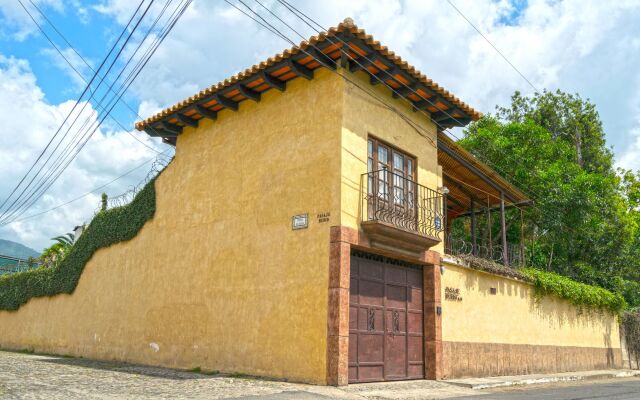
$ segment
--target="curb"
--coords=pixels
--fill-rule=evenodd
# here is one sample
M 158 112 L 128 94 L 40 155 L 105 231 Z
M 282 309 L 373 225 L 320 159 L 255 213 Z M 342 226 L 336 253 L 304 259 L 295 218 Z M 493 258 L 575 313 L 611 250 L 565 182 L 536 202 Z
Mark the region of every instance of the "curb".
M 640 376 L 640 371 L 627 370 L 616 372 L 608 372 L 587 374 L 563 375 L 554 375 L 535 377 L 509 377 L 509 379 L 502 379 L 498 377 L 454 380 L 445 380 L 442 381 L 457 386 L 478 390 L 503 387 L 531 385 L 562 382 L 581 381 L 605 379 L 624 378 Z

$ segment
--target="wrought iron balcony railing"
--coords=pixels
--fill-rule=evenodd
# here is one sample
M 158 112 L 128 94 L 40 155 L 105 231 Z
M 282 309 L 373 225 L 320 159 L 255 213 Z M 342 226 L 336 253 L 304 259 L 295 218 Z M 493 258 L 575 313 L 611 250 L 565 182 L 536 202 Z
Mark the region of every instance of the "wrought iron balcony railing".
M 365 173 L 361 178 L 362 208 L 362 221 L 372 221 L 381 222 L 404 230 L 413 232 L 439 240 L 440 235 L 444 228 L 443 195 L 437 191 L 426 187 L 415 182 L 402 175 L 393 172 L 386 169 Z

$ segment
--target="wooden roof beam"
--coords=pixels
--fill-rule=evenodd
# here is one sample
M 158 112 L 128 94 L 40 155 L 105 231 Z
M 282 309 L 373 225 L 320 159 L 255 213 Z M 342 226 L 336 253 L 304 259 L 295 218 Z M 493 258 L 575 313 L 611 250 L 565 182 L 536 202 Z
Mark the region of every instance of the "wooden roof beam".
M 379 57 L 376 52 L 369 52 L 369 53 L 356 59 L 349 62 L 349 69 L 351 72 L 355 72 L 359 70 L 365 69 L 372 65 Z
M 436 122 L 452 118 L 454 113 L 462 114 L 462 116 L 466 115 L 467 114 L 457 108 L 452 108 L 447 110 L 431 113 L 431 119 Z
M 315 47 L 308 48 L 307 52 L 315 58 L 317 62 L 318 62 L 324 66 L 335 70 L 337 66 L 337 62 L 327 55 Z
M 411 83 L 405 85 L 403 84 L 392 92 L 392 96 L 395 98 L 399 98 L 397 97 L 402 96 L 404 97 L 416 91 L 418 86 L 416 81 L 412 82 L 409 82 Z
M 205 118 L 211 119 L 212 120 L 216 120 L 217 118 L 217 112 L 207 108 L 199 104 L 195 104 L 194 107 L 195 111 L 199 114 Z
M 181 127 L 173 124 L 169 124 L 179 128 L 177 132 L 171 131 L 164 128 L 163 123 L 153 126 L 148 126 L 143 129 L 149 136 L 156 137 L 177 137 L 181 132 Z
M 176 135 L 176 136 L 182 133 L 182 127 L 178 125 L 169 122 L 165 120 L 165 121 L 160 122 L 160 126 L 164 128 L 167 131 Z
M 456 117 L 454 118 L 449 118 L 442 120 L 438 121 L 434 121 L 437 125 L 442 126 L 464 126 L 471 122 L 471 118 L 465 117 Z
M 219 104 L 225 107 L 234 111 L 238 111 L 238 103 L 224 96 L 219 93 L 215 93 L 212 98 Z
M 452 158 L 457 162 L 469 170 L 477 176 L 491 187 L 498 192 L 503 192 L 510 202 L 517 202 L 517 200 L 506 190 L 499 185 L 489 177 L 456 152 L 450 148 L 444 143 L 440 140 L 438 140 L 437 145 L 438 149 L 442 151 Z
M 395 79 L 395 75 L 401 72 L 400 68 L 394 65 L 387 70 L 381 70 L 377 73 L 371 75 L 370 80 L 371 85 L 375 85 L 379 83 L 388 81 L 390 79 Z
M 304 66 L 303 66 L 292 59 L 291 58 L 287 60 L 287 64 L 291 70 L 293 72 L 297 75 L 305 78 L 309 80 L 313 79 L 314 75 L 314 71 L 310 69 Z
M 190 126 L 196 128 L 198 127 L 198 120 L 195 119 L 180 113 L 176 113 L 175 115 L 176 119 L 182 123 L 188 126 Z
M 237 85 L 239 92 L 245 97 L 254 101 L 259 102 L 261 98 L 261 94 L 258 92 L 243 85 L 239 84 L 240 85 Z
M 286 91 L 286 82 L 284 82 L 277 78 L 272 76 L 268 73 L 264 71 L 263 70 L 260 74 L 260 75 L 263 81 L 272 88 L 274 88 L 282 92 Z

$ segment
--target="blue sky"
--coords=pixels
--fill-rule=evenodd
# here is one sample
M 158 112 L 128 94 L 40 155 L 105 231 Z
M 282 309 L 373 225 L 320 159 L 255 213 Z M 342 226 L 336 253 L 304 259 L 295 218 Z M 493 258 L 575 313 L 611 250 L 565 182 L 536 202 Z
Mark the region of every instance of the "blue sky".
M 640 50 L 640 2 L 629 0 L 608 3 L 592 0 L 456 0 L 455 4 L 537 87 L 574 92 L 595 102 L 601 114 L 609 145 L 613 147 L 619 167 L 640 169 Z M 325 26 L 334 26 L 347 16 L 425 74 L 482 112 L 492 112 L 496 104 L 506 105 L 515 89 L 529 95 L 533 89 L 443 0 L 326 0 L 322 2 L 299 0 L 293 2 Z M 0 166 L 0 199 L 7 194 L 41 150 L 84 85 L 62 61 L 15 0 L 0 0 L 0 93 L 0 157 L 7 161 Z M 178 24 L 127 93 L 126 100 L 143 118 L 226 78 L 290 46 L 221 1 L 195 0 Z M 113 114 L 125 126 L 124 130 L 109 119 L 51 190 L 26 215 L 43 211 L 75 198 L 151 158 L 156 154 L 130 136 L 162 152 L 167 146 L 131 130 L 136 116 L 120 104 Z M 129 0 L 37 0 L 37 4 L 94 67 L 99 64 L 137 5 Z M 99 200 L 99 192 L 38 218 L 0 228 L 0 237 L 42 248 L 53 237 L 90 218 Z M 112 197 L 140 181 L 147 171 L 142 168 L 104 189 Z M 308 37 L 315 33 L 271 0 L 264 2 Z M 68 55 L 72 53 L 31 7 L 36 17 Z M 91 74 L 75 57 L 71 59 L 88 78 Z M 156 13 L 164 2 L 158 1 L 150 14 Z M 282 28 L 296 43 L 301 39 Z M 30 122 L 23 125 L 16 116 Z

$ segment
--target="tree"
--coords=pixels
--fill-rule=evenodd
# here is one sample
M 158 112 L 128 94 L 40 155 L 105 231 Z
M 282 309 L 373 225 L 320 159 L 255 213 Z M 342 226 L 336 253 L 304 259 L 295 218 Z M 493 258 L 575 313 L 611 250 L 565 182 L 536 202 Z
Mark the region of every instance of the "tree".
M 517 91 L 512 97 L 512 104 L 508 107 L 497 107 L 497 117 L 506 122 L 522 122 L 529 120 L 546 129 L 550 132 L 554 141 L 563 140 L 573 146 L 575 160 L 579 166 L 591 172 L 612 173 L 613 155 L 610 149 L 606 148 L 605 133 L 595 105 L 588 100 L 584 100 L 577 94 L 573 95 L 562 92 L 559 90 L 554 93 L 545 91 L 541 94 L 537 93 L 531 97 L 524 97 Z
M 61 260 L 67 255 L 73 246 L 75 237 L 73 233 L 67 233 L 67 234 L 59 236 L 52 238 L 56 243 L 45 249 L 43 251 L 40 258 L 44 266 L 51 267 L 55 266 Z
M 530 265 L 560 273 L 589 284 L 596 284 L 625 294 L 626 300 L 640 305 L 640 294 L 633 295 L 640 287 L 640 241 L 638 237 L 640 222 L 640 176 L 630 171 L 614 171 L 611 151 L 606 147 L 602 125 L 594 105 L 576 95 L 568 95 L 562 92 L 537 94 L 531 97 L 524 97 L 516 92 L 509 107 L 499 107 L 496 116 L 489 115 L 469 126 L 460 144 L 528 193 L 536 204 L 523 210 L 528 259 Z M 518 241 L 520 235 L 514 223 L 508 230 L 509 239 Z M 510 210 L 507 216 L 508 221 L 519 217 L 518 210 Z

